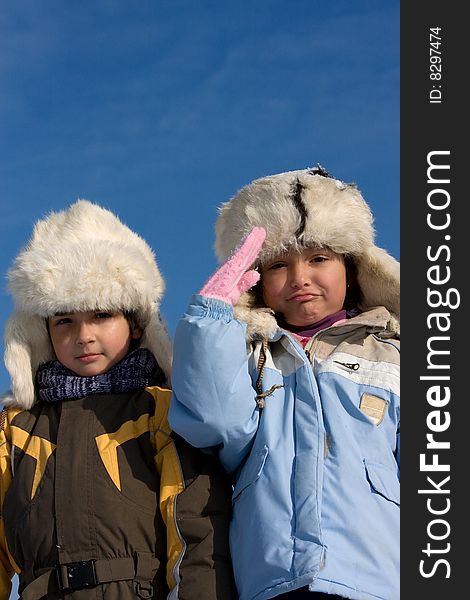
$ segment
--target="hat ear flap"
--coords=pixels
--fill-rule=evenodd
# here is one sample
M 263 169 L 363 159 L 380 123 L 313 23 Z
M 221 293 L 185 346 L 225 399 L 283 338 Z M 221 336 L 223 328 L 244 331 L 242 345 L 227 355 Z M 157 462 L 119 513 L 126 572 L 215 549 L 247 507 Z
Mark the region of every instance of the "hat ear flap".
M 371 246 L 360 256 L 354 258 L 357 266 L 358 274 L 358 282 L 360 286 L 363 297 L 363 308 L 365 309 L 376 306 L 384 306 L 392 313 L 396 316 L 400 316 L 400 265 L 398 261 L 381 248 L 375 246 Z
M 8 402 L 26 409 L 31 408 L 35 400 L 34 382 L 37 369 L 40 364 L 55 358 L 46 325 L 45 318 L 17 311 L 11 315 L 6 324 L 4 342 L 5 350 L 4 355 L 5 365 L 11 377 L 14 402 Z
M 141 340 L 140 347 L 146 348 L 152 353 L 165 374 L 167 379 L 167 384 L 170 385 L 170 380 L 172 357 L 172 344 L 165 324 L 157 312 L 152 312 L 150 320 L 146 326 Z

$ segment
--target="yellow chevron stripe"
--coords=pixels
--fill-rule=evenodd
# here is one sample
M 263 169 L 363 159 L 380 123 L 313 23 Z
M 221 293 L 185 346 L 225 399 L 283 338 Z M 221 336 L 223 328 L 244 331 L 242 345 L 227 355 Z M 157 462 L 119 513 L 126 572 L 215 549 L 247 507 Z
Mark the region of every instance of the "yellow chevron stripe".
M 156 440 L 156 448 L 157 452 L 166 444 L 168 435 L 172 432 L 167 419 L 171 395 L 171 390 L 160 388 L 156 386 L 147 388 L 145 389 L 154 396 L 155 404 L 155 416 L 153 424 L 155 432 L 158 434 L 159 432 L 164 434 L 161 438 Z
M 107 472 L 120 492 L 121 488 L 117 452 L 119 446 L 132 439 L 136 439 L 141 435 L 149 431 L 149 414 L 144 414 L 135 421 L 127 421 L 115 432 L 102 434 L 95 439 L 100 455 Z
M 49 441 L 36 435 L 32 435 L 16 426 L 11 425 L 11 443 L 22 450 L 25 454 L 36 459 L 36 464 L 31 493 L 31 499 L 33 499 L 39 484 L 43 476 L 49 458 L 57 446 Z
M 170 436 L 171 430 L 167 420 L 169 405 L 171 397 L 171 391 L 156 387 L 146 388 L 154 397 L 156 405 L 155 414 L 155 440 L 156 452 L 155 461 L 160 478 L 160 509 L 167 528 L 167 582 L 170 589 L 174 588 L 176 584 L 175 576 L 184 548 L 176 522 L 176 501 L 178 494 L 184 490 L 183 476 L 180 462 L 175 445 Z

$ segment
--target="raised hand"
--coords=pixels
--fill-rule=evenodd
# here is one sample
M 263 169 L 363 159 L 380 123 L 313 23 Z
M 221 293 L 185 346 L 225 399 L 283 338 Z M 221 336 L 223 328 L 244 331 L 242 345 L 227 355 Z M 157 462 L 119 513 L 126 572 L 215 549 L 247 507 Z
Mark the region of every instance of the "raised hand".
M 231 256 L 208 280 L 199 293 L 206 297 L 218 299 L 231 304 L 235 305 L 242 294 L 256 284 L 261 275 L 255 270 L 247 270 L 253 264 L 257 257 L 265 239 L 266 233 L 265 229 L 261 227 L 254 227 L 247 236 L 235 250 Z

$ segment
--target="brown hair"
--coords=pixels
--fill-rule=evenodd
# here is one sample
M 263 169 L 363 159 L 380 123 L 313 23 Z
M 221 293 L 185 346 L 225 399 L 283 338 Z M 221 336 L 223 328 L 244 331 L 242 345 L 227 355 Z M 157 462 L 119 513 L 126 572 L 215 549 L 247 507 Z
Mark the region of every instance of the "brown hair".
M 348 255 L 344 256 L 346 271 L 346 282 L 347 286 L 346 291 L 346 295 L 343 308 L 347 310 L 351 310 L 355 308 L 359 308 L 363 298 L 357 276 L 357 267 L 352 257 Z
M 131 338 L 129 349 L 129 352 L 131 352 L 139 347 L 140 345 L 144 329 L 138 320 L 136 311 L 123 311 L 123 315 L 127 321 L 130 327 L 131 333 L 136 329 L 140 329 L 142 333 L 138 338 Z

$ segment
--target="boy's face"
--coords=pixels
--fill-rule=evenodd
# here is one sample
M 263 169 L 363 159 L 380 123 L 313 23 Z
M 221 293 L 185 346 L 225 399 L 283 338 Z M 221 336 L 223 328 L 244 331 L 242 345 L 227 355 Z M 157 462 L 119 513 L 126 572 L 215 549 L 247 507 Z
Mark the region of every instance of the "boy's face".
M 106 372 L 126 355 L 129 349 L 131 340 L 139 338 L 142 333 L 140 329 L 131 330 L 129 323 L 122 313 L 118 312 L 96 311 L 87 311 L 54 315 L 48 319 L 49 330 L 52 343 L 57 359 L 66 367 L 79 376 L 89 376 L 98 375 Z
M 342 309 L 346 294 L 346 269 L 343 256 L 325 248 L 308 248 L 300 252 L 293 250 L 281 255 L 270 261 L 261 268 L 261 280 L 264 300 L 267 306 L 284 316 L 285 322 L 297 326 L 310 325 Z

